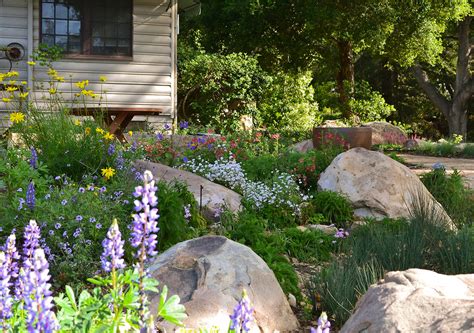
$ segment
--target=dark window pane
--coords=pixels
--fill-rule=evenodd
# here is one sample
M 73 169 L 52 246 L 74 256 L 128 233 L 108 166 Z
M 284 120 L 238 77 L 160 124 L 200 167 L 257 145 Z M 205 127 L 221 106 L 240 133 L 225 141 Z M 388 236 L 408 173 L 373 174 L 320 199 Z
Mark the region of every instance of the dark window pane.
M 42 6 L 42 17 L 45 18 L 54 18 L 54 4 L 50 3 L 43 3 Z
M 79 6 L 77 5 L 72 4 L 69 8 L 69 19 L 76 20 L 80 19 L 80 13 Z
M 56 19 L 67 19 L 68 17 L 68 6 L 64 4 L 56 4 Z
M 129 38 L 130 36 L 130 32 L 131 28 L 129 24 L 119 24 L 118 27 L 118 37 L 125 38 Z
M 100 37 L 104 36 L 104 30 L 102 25 L 98 24 L 94 24 L 92 27 L 92 37 Z
M 76 36 L 70 36 L 68 39 L 68 51 L 71 52 L 76 53 L 80 53 L 81 51 L 81 42 L 80 37 Z
M 66 20 L 56 20 L 55 29 L 56 29 L 55 32 L 56 35 L 67 35 L 68 31 L 67 30 L 68 27 L 67 22 Z
M 42 38 L 42 42 L 48 45 L 49 46 L 53 46 L 54 44 L 54 37 L 49 35 L 43 35 Z
M 67 36 L 56 36 L 55 39 L 55 45 L 56 45 L 66 50 L 67 48 Z
M 69 35 L 73 35 L 77 36 L 80 35 L 81 23 L 80 21 L 69 21 Z
M 112 23 L 107 23 L 105 26 L 105 37 L 116 37 L 116 24 Z
M 114 47 L 114 49 L 117 45 L 117 40 L 115 39 L 106 39 L 105 42 L 105 46 L 108 47 Z
M 95 47 L 100 47 L 104 45 L 104 42 L 102 38 L 98 37 L 99 38 L 93 38 L 92 41 L 92 45 Z
M 43 19 L 42 22 L 42 33 L 45 34 L 54 34 L 54 20 L 47 19 Z

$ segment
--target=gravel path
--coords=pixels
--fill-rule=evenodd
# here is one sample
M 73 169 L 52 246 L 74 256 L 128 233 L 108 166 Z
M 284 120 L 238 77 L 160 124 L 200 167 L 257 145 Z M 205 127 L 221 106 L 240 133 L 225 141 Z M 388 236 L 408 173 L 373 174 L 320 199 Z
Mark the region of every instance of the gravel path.
M 451 172 L 455 169 L 461 171 L 461 174 L 465 177 L 466 185 L 473 189 L 474 189 L 474 159 L 451 158 L 439 157 L 405 154 L 399 154 L 398 156 L 402 157 L 409 164 L 413 165 L 415 166 L 410 168 L 417 174 L 422 174 L 430 171 L 433 164 L 438 162 L 444 164 L 448 172 Z

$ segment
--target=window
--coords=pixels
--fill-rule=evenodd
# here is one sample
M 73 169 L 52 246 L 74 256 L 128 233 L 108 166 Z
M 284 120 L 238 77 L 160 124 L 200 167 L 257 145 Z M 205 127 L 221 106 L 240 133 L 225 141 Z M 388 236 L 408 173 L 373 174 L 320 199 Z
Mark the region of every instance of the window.
M 119 56 L 132 56 L 132 0 L 41 0 L 41 41 L 49 45 L 57 45 L 64 49 L 65 53 L 70 54 Z

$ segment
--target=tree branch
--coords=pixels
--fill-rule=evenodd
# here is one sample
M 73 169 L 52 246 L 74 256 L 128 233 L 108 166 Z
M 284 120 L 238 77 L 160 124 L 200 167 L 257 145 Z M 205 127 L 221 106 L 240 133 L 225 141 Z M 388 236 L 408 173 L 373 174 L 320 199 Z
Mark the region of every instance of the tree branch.
M 418 65 L 413 66 L 412 69 L 413 74 L 418 83 L 428 97 L 437 108 L 440 109 L 443 114 L 449 119 L 450 102 L 442 95 L 438 91 L 433 84 L 430 83 L 428 76 L 424 70 Z

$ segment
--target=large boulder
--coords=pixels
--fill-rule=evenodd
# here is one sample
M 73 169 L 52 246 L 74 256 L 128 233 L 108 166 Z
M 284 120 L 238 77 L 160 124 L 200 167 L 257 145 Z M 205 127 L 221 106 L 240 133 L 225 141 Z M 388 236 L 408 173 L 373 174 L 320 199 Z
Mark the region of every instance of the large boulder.
M 374 217 L 378 219 L 386 217 L 395 218 L 410 217 L 415 206 L 421 206 L 435 215 L 438 222 L 442 222 L 454 229 L 453 223 L 443 208 L 433 197 L 414 173 L 404 165 L 381 153 L 360 148 L 354 148 L 338 155 L 321 175 L 317 185 L 320 190 L 328 190 L 341 193 L 347 197 L 354 207 L 356 217 Z
M 198 175 L 183 170 L 172 168 L 162 164 L 140 160 L 135 162 L 135 168 L 140 171 L 150 170 L 156 179 L 168 182 L 178 181 L 183 182 L 187 185 L 188 189 L 194 196 L 197 202 L 202 204 L 203 209 L 203 214 L 210 218 L 217 216 L 224 206 L 231 211 L 236 212 L 241 209 L 241 195 L 221 185 L 212 182 Z
M 162 254 L 158 256 L 149 269 L 152 276 L 158 279 L 161 285 L 166 285 L 169 289 L 169 293 L 179 295 L 189 317 L 185 321 L 186 327 L 195 329 L 202 328 L 218 327 L 220 332 L 227 332 L 229 325 L 229 315 L 233 313 L 233 309 L 241 298 L 242 290 L 246 290 L 254 308 L 254 321 L 251 327 L 251 332 L 273 332 L 277 330 L 283 332 L 292 332 L 299 328 L 298 322 L 291 309 L 285 296 L 272 271 L 261 258 L 254 253 L 250 248 L 220 236 L 206 236 L 177 244 Z M 155 312 L 159 298 L 158 294 L 151 299 L 151 313 Z
M 364 296 L 358 301 L 354 313 L 342 328 L 341 332 L 357 333 L 362 332 L 462 332 L 474 332 L 474 274 L 449 276 L 436 273 L 431 271 L 418 269 L 410 269 L 406 271 L 389 272 L 379 283 L 370 287 Z
M 297 152 L 304 153 L 314 149 L 313 140 L 311 139 L 309 139 L 296 143 L 289 148 Z
M 378 121 L 366 123 L 362 126 L 366 127 L 370 127 L 372 130 L 372 145 L 383 144 L 403 144 L 408 140 L 407 136 L 403 130 L 396 126 L 386 122 Z

